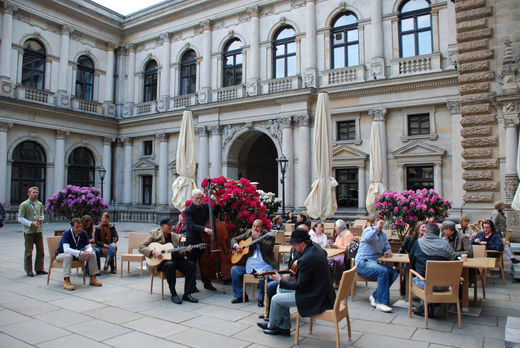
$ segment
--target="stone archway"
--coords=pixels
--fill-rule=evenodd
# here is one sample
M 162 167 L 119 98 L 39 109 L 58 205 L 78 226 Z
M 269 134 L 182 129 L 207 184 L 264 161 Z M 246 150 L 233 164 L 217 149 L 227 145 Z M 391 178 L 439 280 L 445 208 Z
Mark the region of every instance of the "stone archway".
M 227 160 L 224 165 L 227 169 L 227 177 L 235 179 L 244 177 L 254 182 L 258 182 L 258 188 L 267 192 L 273 192 L 278 195 L 278 169 L 277 162 L 278 152 L 275 145 L 269 136 L 262 132 L 253 130 L 241 134 L 234 140 L 229 149 Z

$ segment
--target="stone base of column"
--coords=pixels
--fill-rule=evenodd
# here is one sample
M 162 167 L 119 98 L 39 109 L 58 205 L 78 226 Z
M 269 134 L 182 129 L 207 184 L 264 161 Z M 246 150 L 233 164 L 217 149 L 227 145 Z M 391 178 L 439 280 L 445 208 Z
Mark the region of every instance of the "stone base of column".
M 123 117 L 129 117 L 133 116 L 134 112 L 134 104 L 132 103 L 125 103 L 123 107 Z
M 161 96 L 157 101 L 157 105 L 156 107 L 158 112 L 165 112 L 169 110 L 169 105 L 170 97 L 168 96 Z
M 382 57 L 376 57 L 371 60 L 370 65 L 368 81 L 369 80 L 385 79 L 385 67 L 384 58 Z
M 58 90 L 55 94 L 54 96 L 55 102 L 55 106 L 59 108 L 69 109 L 70 108 L 71 100 L 70 95 L 68 95 L 66 91 L 62 90 Z
M 14 93 L 14 85 L 10 78 L 2 76 L 1 78 L 0 76 L 0 96 L 13 97 Z
M 116 105 L 112 103 L 107 101 L 103 103 L 102 107 L 103 115 L 106 116 L 110 116 L 114 117 L 116 114 Z
M 211 91 L 209 88 L 205 87 L 198 91 L 197 94 L 198 100 L 200 104 L 204 104 L 212 102 L 211 101 Z
M 505 174 L 504 183 L 505 203 L 507 204 L 511 204 L 513 200 L 519 183 L 519 179 L 517 175 L 515 174 Z
M 303 76 L 304 88 L 317 88 L 318 86 L 318 73 L 316 69 L 310 69 L 305 72 Z
M 260 80 L 254 79 L 252 80 L 250 80 L 246 85 L 246 90 L 247 96 L 255 96 L 260 94 L 261 87 L 260 82 Z

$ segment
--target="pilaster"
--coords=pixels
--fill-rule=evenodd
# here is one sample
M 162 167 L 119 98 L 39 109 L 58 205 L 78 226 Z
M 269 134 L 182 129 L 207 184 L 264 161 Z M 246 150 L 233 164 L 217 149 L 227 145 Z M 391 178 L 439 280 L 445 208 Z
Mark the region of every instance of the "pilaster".
M 17 7 L 9 1 L 4 1 L 2 12 L 2 30 L 0 48 L 0 61 L 2 62 L 0 65 L 0 95 L 10 97 L 12 97 L 14 92 L 14 83 L 13 78 L 11 75 L 11 60 L 12 42 L 13 12 L 17 10 Z M 0 201 L 2 198 L 0 195 Z
M 105 167 L 106 173 L 103 182 L 103 198 L 105 202 L 111 202 L 111 193 L 112 171 L 112 142 L 115 141 L 115 138 L 109 137 L 103 137 L 103 156 L 102 161 L 104 169 Z
M 388 151 L 387 138 L 386 123 L 386 119 L 387 109 L 383 107 L 379 108 L 369 109 L 368 112 L 369 116 L 373 118 L 374 122 L 380 122 L 381 136 L 381 140 L 383 163 L 383 185 L 389 190 L 388 179 Z
M 158 204 L 160 205 L 167 206 L 168 204 L 167 193 L 168 195 L 168 134 L 163 133 L 158 134 L 158 138 L 160 142 L 159 155 L 159 162 L 158 185 Z
M 0 122 L 0 148 L 5 150 L 0 151 L 0 201 L 3 205 L 7 204 L 8 199 L 7 194 L 7 188 L 11 186 L 7 182 L 7 150 L 8 146 L 7 137 L 8 129 L 13 125 L 6 122 Z
M 208 149 L 209 151 L 208 134 L 208 129 L 203 126 L 199 126 L 195 128 L 195 133 L 199 140 L 199 144 L 197 152 L 198 156 L 197 163 L 198 161 L 197 180 L 199 186 L 203 179 L 209 177 L 209 156 Z
M 305 200 L 311 189 L 311 175 L 312 175 L 310 158 L 312 150 L 310 143 L 310 126 L 313 118 L 307 114 L 295 116 L 295 121 L 298 126 L 298 135 L 296 141 L 298 151 L 297 162 L 295 172 L 296 177 L 295 188 L 296 189 L 295 196 L 295 208 L 303 208 Z
M 132 202 L 132 157 L 133 143 L 133 139 L 129 137 L 125 137 L 120 139 L 124 145 L 124 159 L 123 182 L 123 204 L 130 205 Z
M 68 67 L 69 55 L 70 35 L 72 32 L 72 28 L 67 26 L 63 26 L 61 30 L 60 53 L 59 69 L 58 82 L 58 89 L 56 93 L 55 98 L 56 107 L 63 108 L 70 108 L 70 92 L 67 87 L 67 83 L 69 75 L 69 65 Z
M 292 117 L 284 117 L 279 119 L 282 132 L 282 154 L 284 154 L 288 161 L 287 165 L 287 169 L 285 177 L 285 201 L 287 207 L 292 207 L 294 204 L 294 171 L 295 173 L 294 153 L 293 142 L 294 144 L 293 133 L 293 124 Z M 280 189 L 281 191 L 281 184 Z
M 208 126 L 208 129 L 211 135 L 210 140 L 209 157 L 210 161 L 210 177 L 216 177 L 222 174 L 222 144 L 221 131 L 220 126 L 216 125 Z
M 54 192 L 57 192 L 62 189 L 65 185 L 65 140 L 68 132 L 57 129 L 55 139 L 55 148 L 54 171 Z
M 248 80 L 246 86 L 246 92 L 248 96 L 254 96 L 260 94 L 260 25 L 260 21 L 259 14 L 260 10 L 258 6 L 247 7 L 246 11 L 249 13 L 251 19 L 250 54 L 248 54 L 249 59 L 248 70 Z

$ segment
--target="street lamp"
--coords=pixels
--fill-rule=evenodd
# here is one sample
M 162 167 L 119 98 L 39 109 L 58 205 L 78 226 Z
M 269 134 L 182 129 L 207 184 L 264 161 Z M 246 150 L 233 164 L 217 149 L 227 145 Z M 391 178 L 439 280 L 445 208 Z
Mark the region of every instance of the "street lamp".
M 101 196 L 103 199 L 104 195 L 103 193 L 104 185 L 104 181 L 107 170 L 103 167 L 105 166 L 101 166 L 101 168 L 99 170 L 100 177 L 101 183 Z
M 282 154 L 280 158 L 278 159 L 277 160 L 279 164 L 280 169 L 282 176 L 281 180 L 282 188 L 282 215 L 284 219 L 285 217 L 285 174 L 287 170 L 288 159 Z

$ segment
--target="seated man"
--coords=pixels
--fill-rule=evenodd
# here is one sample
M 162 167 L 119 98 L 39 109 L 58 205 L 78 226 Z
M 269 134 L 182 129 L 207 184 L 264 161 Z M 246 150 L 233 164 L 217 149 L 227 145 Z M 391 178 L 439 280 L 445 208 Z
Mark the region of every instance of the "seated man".
M 391 249 L 386 235 L 383 231 L 384 221 L 381 217 L 377 216 L 371 220 L 371 226 L 366 228 L 363 232 L 357 253 L 355 259 L 355 263 L 357 267 L 357 273 L 362 276 L 368 278 L 377 278 L 377 289 L 369 298 L 371 305 L 382 312 L 391 312 L 392 308 L 389 306 L 390 296 L 389 291 L 390 287 L 399 274 L 388 264 L 380 263 L 376 260 L 382 256 L 392 256 Z
M 427 260 L 453 260 L 455 257 L 455 253 L 453 249 L 447 242 L 439 237 L 439 227 L 435 224 L 431 223 L 426 225 L 426 234 L 415 242 L 409 254 L 411 266 L 411 268 L 418 272 L 421 276 L 425 277 L 426 267 Z M 421 299 L 421 306 L 413 310 L 415 314 L 424 316 L 424 309 L 423 302 Z M 424 289 L 424 281 L 423 281 L 416 277 L 414 280 L 414 284 L 419 288 Z M 429 316 L 434 316 L 434 311 L 429 309 Z M 437 291 L 441 291 L 438 288 Z
M 487 250 L 504 251 L 504 245 L 500 233 L 496 229 L 494 223 L 489 219 L 485 219 L 482 224 L 484 230 L 476 234 L 471 240 L 472 244 L 485 245 Z M 489 253 L 489 256 L 493 257 L 497 257 L 499 253 Z
M 243 276 L 246 272 L 250 274 L 254 272 L 260 273 L 274 270 L 276 266 L 273 250 L 275 240 L 274 236 L 267 236 L 249 247 L 249 255 L 244 255 L 242 259 L 246 258 L 245 265 L 236 264 L 231 269 L 232 285 L 235 298 L 230 303 L 248 302 L 247 293 L 245 299 L 242 298 L 243 288 Z M 238 236 L 234 237 L 231 241 L 231 248 L 240 252 L 244 248 L 238 243 L 252 237 L 254 241 L 267 233 L 264 229 L 262 220 L 258 219 L 253 222 L 252 229 Z M 258 306 L 263 306 L 264 292 L 264 280 L 259 280 L 259 287 Z
M 89 241 L 89 236 L 82 228 L 81 220 L 78 218 L 73 218 L 71 221 L 71 228 L 64 232 L 56 251 L 56 261 L 63 263 L 64 289 L 71 291 L 75 289 L 70 280 L 72 260 L 79 260 L 88 262 L 90 273 L 90 278 L 89 285 L 96 286 L 102 286 L 101 282 L 97 280 L 96 276 L 99 272 L 95 255 Z
M 448 242 L 454 251 L 456 257 L 460 257 L 462 254 L 466 254 L 469 258 L 473 257 L 473 251 L 470 239 L 467 235 L 461 233 L 456 231 L 455 223 L 451 221 L 445 221 L 441 226 L 441 230 L 443 234 L 443 239 Z
M 290 336 L 291 321 L 290 316 L 290 307 L 296 306 L 301 316 L 307 317 L 321 313 L 329 309 L 333 308 L 336 296 L 334 290 L 328 266 L 326 251 L 316 244 L 312 243 L 307 232 L 302 229 L 297 229 L 292 232 L 290 243 L 295 250 L 300 256 L 297 262 L 297 269 L 296 280 L 292 280 L 289 275 L 281 275 L 276 273 L 270 277 L 280 284 L 280 291 L 272 299 L 268 322 L 262 321 L 257 323 L 265 334 Z M 282 292 L 287 289 L 295 292 Z
M 171 293 L 171 301 L 177 304 L 181 304 L 183 300 L 195 303 L 199 301 L 190 295 L 196 291 L 195 282 L 196 270 L 195 263 L 186 259 L 182 253 L 172 253 L 172 259 L 163 261 L 156 269 L 165 273 Z M 171 233 L 172 227 L 170 218 L 165 218 L 160 221 L 160 227 L 151 230 L 149 234 L 139 247 L 139 252 L 148 257 L 162 258 L 162 254 L 158 251 L 152 249 L 148 246 L 154 242 L 162 244 L 172 243 L 174 247 L 179 247 L 181 236 L 177 234 Z M 177 294 L 175 289 L 176 279 L 176 270 L 181 271 L 185 276 L 184 293 L 181 300 Z M 185 251 L 190 252 L 191 246 Z

